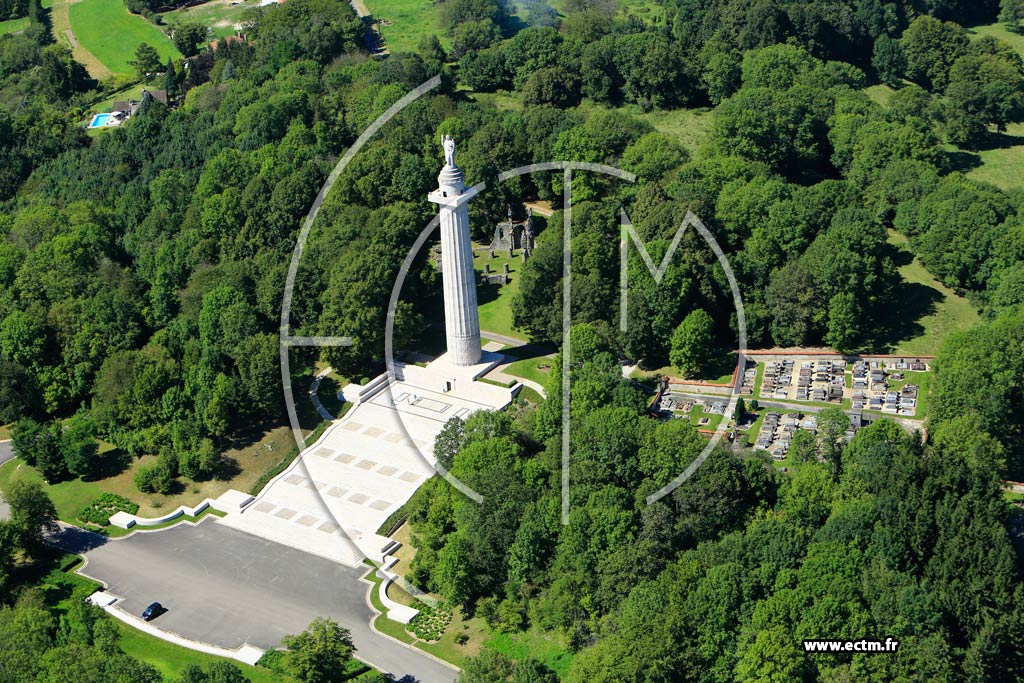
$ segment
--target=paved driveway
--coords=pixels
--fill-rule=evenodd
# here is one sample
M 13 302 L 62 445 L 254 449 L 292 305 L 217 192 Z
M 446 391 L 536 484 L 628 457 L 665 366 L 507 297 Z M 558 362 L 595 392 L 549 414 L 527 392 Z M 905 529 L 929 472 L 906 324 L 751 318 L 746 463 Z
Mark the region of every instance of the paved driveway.
M 264 648 L 279 647 L 282 636 L 300 632 L 317 616 L 329 616 L 350 630 L 360 658 L 406 682 L 451 683 L 458 672 L 371 630 L 368 623 L 372 613 L 366 602 L 368 584 L 358 580 L 366 569 L 349 567 L 206 520 L 196 527 L 184 524 L 156 532 L 138 532 L 126 538 L 97 543 L 96 535 L 90 534 L 65 539 L 63 546 L 82 544 L 88 562 L 81 572 L 106 584 L 109 592 L 122 598 L 117 605 L 137 615 L 151 602 L 158 601 L 168 610 L 153 625 L 189 638 L 233 649 L 246 642 Z

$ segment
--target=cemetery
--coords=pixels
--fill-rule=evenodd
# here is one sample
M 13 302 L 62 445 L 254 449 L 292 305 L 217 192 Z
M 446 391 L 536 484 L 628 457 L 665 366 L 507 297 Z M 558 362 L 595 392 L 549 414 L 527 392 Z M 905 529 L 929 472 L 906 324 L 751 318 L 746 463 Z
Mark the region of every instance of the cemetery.
M 760 384 L 754 379 L 758 373 L 748 367 L 737 390 L 742 395 L 751 395 L 760 400 L 790 403 L 833 404 L 851 411 L 869 411 L 919 420 L 923 414 L 920 405 L 922 388 L 919 382 L 932 370 L 927 361 L 919 358 L 831 358 L 792 356 L 764 361 Z

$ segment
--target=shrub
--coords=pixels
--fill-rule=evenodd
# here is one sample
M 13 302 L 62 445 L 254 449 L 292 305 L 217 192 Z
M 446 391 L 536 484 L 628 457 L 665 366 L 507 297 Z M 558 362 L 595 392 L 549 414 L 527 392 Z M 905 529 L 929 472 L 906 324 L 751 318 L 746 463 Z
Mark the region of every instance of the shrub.
M 440 603 L 433 607 L 422 602 L 418 601 L 412 606 L 420 612 L 410 621 L 408 629 L 419 638 L 428 641 L 436 641 L 442 636 L 444 631 L 451 622 L 453 615 L 451 607 L 444 603 Z
M 78 519 L 84 522 L 88 522 L 101 526 L 107 526 L 111 516 L 117 512 L 122 511 L 131 514 L 137 513 L 139 506 L 126 498 L 110 493 L 104 493 L 99 496 L 78 514 Z
M 170 493 L 173 488 L 175 479 L 166 462 L 158 462 L 153 465 L 139 467 L 134 477 L 134 482 L 139 491 L 145 493 Z
M 283 674 L 287 673 L 285 666 L 285 658 L 286 654 L 283 650 L 271 649 L 265 652 L 257 662 L 257 666 L 263 667 L 275 672 Z

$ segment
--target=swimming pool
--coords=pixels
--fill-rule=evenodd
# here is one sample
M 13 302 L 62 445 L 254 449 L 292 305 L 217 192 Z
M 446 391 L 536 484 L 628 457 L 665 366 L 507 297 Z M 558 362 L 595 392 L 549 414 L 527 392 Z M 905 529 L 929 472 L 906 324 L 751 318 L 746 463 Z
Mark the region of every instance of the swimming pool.
M 97 128 L 102 127 L 107 125 L 110 118 L 113 115 L 109 113 L 101 113 L 94 116 L 88 127 L 91 128 Z

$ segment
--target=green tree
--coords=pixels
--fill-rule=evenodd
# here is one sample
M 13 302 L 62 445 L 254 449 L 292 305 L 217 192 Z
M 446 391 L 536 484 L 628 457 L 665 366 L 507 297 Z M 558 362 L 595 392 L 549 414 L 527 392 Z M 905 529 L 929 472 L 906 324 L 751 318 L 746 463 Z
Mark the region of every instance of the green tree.
M 500 31 L 493 21 L 487 20 L 462 22 L 453 29 L 451 57 L 456 60 L 464 56 L 489 47 L 500 39 Z
M 801 429 L 794 433 L 789 448 L 788 457 L 796 463 L 813 462 L 817 459 L 817 442 L 813 433 L 806 430 Z
M 828 464 L 833 478 L 837 480 L 841 472 L 841 463 L 840 459 L 845 441 L 845 434 L 849 427 L 849 418 L 840 407 L 830 407 L 822 410 L 818 415 L 817 423 L 818 427 L 818 438 L 820 451 Z
M 345 676 L 355 648 L 352 643 L 350 632 L 328 618 L 318 617 L 301 634 L 285 636 L 281 642 L 288 650 L 285 657 L 285 668 L 302 683 L 327 683 L 341 679 Z
M 684 377 L 695 377 L 705 370 L 715 355 L 714 334 L 714 322 L 710 315 L 702 309 L 697 309 L 687 315 L 673 333 L 669 357 L 672 364 Z
M 10 523 L 16 534 L 20 547 L 31 555 L 37 554 L 44 548 L 43 541 L 46 535 L 55 533 L 59 530 L 56 509 L 40 483 L 34 481 L 18 480 L 12 483 L 5 494 L 5 498 L 10 508 Z
M 667 173 L 681 166 L 689 160 L 689 154 L 676 138 L 653 131 L 645 134 L 627 147 L 623 153 L 622 163 L 625 168 L 635 173 L 645 180 L 657 180 Z
M 946 87 L 950 70 L 955 62 L 968 51 L 969 41 L 965 29 L 952 22 L 944 22 L 930 16 L 924 15 L 916 18 L 903 33 L 900 44 L 906 57 L 907 69 L 906 77 L 932 91 L 941 91 Z
M 200 46 L 205 44 L 207 39 L 207 28 L 201 24 L 193 23 L 185 23 L 175 26 L 172 37 L 175 46 L 184 56 L 189 57 L 196 55 Z
M 957 60 L 950 71 L 946 93 L 950 106 L 950 139 L 956 143 L 976 147 L 986 133 L 988 125 L 995 125 L 999 132 L 1005 132 L 1008 123 L 1019 121 L 1024 117 L 1024 78 L 1019 57 L 1014 56 L 1014 60 L 996 55 L 982 54 L 964 56 Z
M 882 34 L 876 39 L 872 59 L 872 65 L 881 81 L 891 86 L 895 86 L 899 84 L 907 68 L 906 56 L 899 41 L 895 40 L 886 34 Z
M 160 70 L 161 62 L 159 54 L 155 48 L 147 43 L 142 43 L 136 48 L 134 59 L 128 62 L 136 71 L 139 78 L 146 78 L 147 76 Z
M 735 672 L 735 681 L 742 683 L 787 683 L 803 679 L 804 666 L 804 656 L 793 634 L 778 626 L 757 632 L 753 642 L 740 650 Z
M 179 95 L 179 90 L 178 77 L 172 60 L 168 58 L 164 73 L 164 80 L 163 84 L 169 101 L 175 101 Z
M 95 427 L 91 419 L 83 415 L 79 415 L 72 418 L 63 429 L 60 439 L 60 449 L 68 470 L 72 475 L 85 479 L 95 478 L 99 474 L 102 464 L 98 451 L 98 444 L 95 438 Z
M 852 351 L 860 335 L 860 311 L 855 294 L 850 292 L 840 292 L 832 297 L 829 302 L 827 329 L 824 341 L 838 351 L 845 353 Z
M 1006 25 L 1011 30 L 1020 31 L 1021 27 L 1024 22 L 1024 0 L 1001 0 L 1000 7 L 999 21 Z
M 459 676 L 458 683 L 505 683 L 513 676 L 515 669 L 515 663 L 508 657 L 494 650 L 485 647 L 477 656 L 469 659 L 465 662 L 462 672 Z

